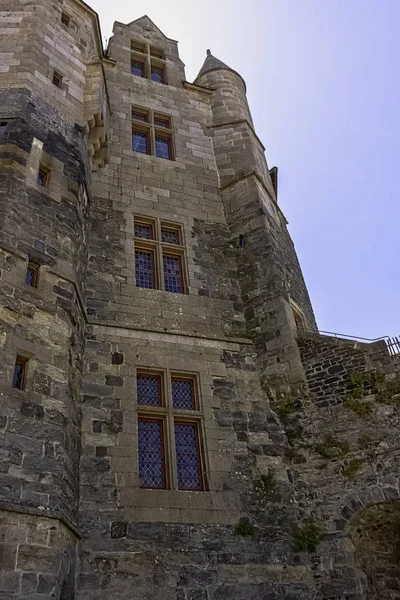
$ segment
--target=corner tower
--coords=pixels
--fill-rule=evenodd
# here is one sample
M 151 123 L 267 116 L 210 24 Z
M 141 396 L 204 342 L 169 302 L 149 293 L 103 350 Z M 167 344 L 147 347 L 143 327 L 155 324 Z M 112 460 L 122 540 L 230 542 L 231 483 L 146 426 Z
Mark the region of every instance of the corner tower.
M 210 100 L 212 120 L 210 124 L 210 130 L 220 181 L 220 190 L 227 220 L 232 236 L 236 243 L 239 282 L 248 332 L 255 336 L 264 368 L 264 378 L 274 387 L 287 388 L 287 383 L 296 385 L 304 382 L 305 378 L 296 339 L 299 330 L 316 329 L 314 314 L 293 243 L 287 231 L 287 222 L 278 204 L 277 195 L 276 169 L 269 170 L 265 156 L 265 149 L 255 131 L 246 95 L 246 85 L 240 74 L 215 57 L 208 50 L 206 59 L 194 83 L 212 90 Z
M 1 448 L 0 519 L 4 538 L 1 590 L 8 597 L 41 594 L 45 597 L 72 597 L 75 574 L 77 532 L 81 413 L 81 383 L 85 310 L 85 278 L 88 212 L 90 200 L 91 172 L 106 163 L 108 108 L 102 70 L 103 54 L 97 14 L 79 0 L 23 2 L 17 0 L 13 3 L 1 2 L 2 35 L 1 40 L 2 63 L 0 81 L 0 179 L 1 183 L 0 236 L 0 282 L 3 298 L 0 314 L 2 328 L 0 337 L 2 396 L 0 411 Z

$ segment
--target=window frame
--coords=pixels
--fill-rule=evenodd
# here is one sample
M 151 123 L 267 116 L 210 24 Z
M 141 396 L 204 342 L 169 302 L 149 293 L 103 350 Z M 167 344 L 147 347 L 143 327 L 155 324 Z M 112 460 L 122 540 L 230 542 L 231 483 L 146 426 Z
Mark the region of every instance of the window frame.
M 29 286 L 29 287 L 37 289 L 38 288 L 39 280 L 39 274 L 40 266 L 39 264 L 34 262 L 35 261 L 28 261 L 25 278 L 25 285 Z M 33 280 L 33 284 L 27 283 L 27 278 L 29 270 L 30 270 L 34 273 Z
M 132 104 L 131 111 L 132 145 L 132 151 L 136 153 L 144 155 L 145 153 L 133 149 L 133 138 L 134 132 L 144 132 L 148 134 L 147 154 L 163 160 L 175 161 L 175 149 L 173 133 L 173 125 L 172 116 L 147 108 Z M 161 137 L 167 139 L 169 158 L 157 155 L 157 149 L 156 138 Z M 157 118 L 160 121 L 164 120 L 168 127 L 156 125 Z M 144 115 L 146 120 L 135 119 L 134 115 Z
M 165 52 L 163 49 L 154 47 L 147 43 L 138 41 L 131 39 L 130 49 L 131 55 L 131 74 L 158 84 L 167 85 L 166 66 Z M 144 63 L 143 77 L 141 77 L 132 73 L 132 63 L 136 61 Z M 152 80 L 153 68 L 161 69 L 162 73 L 162 79 L 160 82 Z
M 45 166 L 41 163 L 38 170 L 36 182 L 38 186 L 45 188 L 47 188 L 49 183 L 50 175 L 50 169 Z M 43 177 L 43 183 L 40 183 L 39 179 L 40 179 L 42 173 Z
M 158 290 L 160 285 L 159 278 L 159 273 L 158 260 L 156 248 L 152 245 L 147 243 L 141 244 L 135 244 L 134 253 L 135 283 L 137 287 L 141 289 L 154 290 Z M 137 285 L 136 272 L 136 252 L 138 251 L 147 252 L 151 253 L 152 259 L 153 275 L 153 279 L 154 287 L 144 287 Z M 144 240 L 145 242 L 145 238 L 136 238 L 134 239 Z
M 22 355 L 17 354 L 15 361 L 14 366 L 12 381 L 12 385 L 13 389 L 17 389 L 21 391 L 26 391 L 27 373 L 29 358 Z M 15 381 L 16 375 L 16 368 L 18 365 L 22 365 L 22 369 L 21 382 L 20 386 L 13 385 Z
M 155 289 L 169 293 L 184 294 L 188 294 L 189 290 L 189 282 L 187 262 L 187 251 L 184 238 L 183 225 L 175 222 L 171 222 L 163 219 L 147 217 L 135 214 L 133 217 L 133 243 L 134 265 L 134 279 L 137 288 L 141 287 L 136 284 L 136 250 L 150 250 L 154 251 L 155 261 L 154 265 L 156 286 L 153 288 L 141 288 L 142 289 Z M 182 292 L 172 292 L 165 289 L 164 255 L 178 256 L 180 260 L 180 268 L 182 287 Z M 151 226 L 153 231 L 153 239 L 138 237 L 135 234 L 135 227 L 136 223 Z M 179 243 L 162 242 L 162 229 L 176 230 Z
M 161 489 L 181 491 L 195 491 L 201 492 L 208 491 L 208 478 L 206 464 L 206 457 L 204 441 L 204 411 L 201 401 L 199 373 L 188 373 L 169 369 L 157 370 L 136 366 L 136 401 L 137 423 L 141 420 L 163 420 L 163 441 L 165 472 L 165 488 L 157 488 L 141 485 L 139 476 L 139 488 L 144 489 Z M 196 431 L 196 451 L 198 459 L 199 476 L 201 487 L 197 488 L 179 487 L 177 463 L 177 455 L 175 439 L 175 424 L 195 425 Z M 160 376 L 163 402 L 162 406 L 138 404 L 137 387 L 137 378 L 146 375 Z M 194 409 L 173 408 L 172 391 L 172 379 L 188 380 L 192 382 Z M 137 463 L 139 466 L 139 439 L 137 435 Z
M 52 77 L 52 81 L 53 85 L 59 89 L 62 89 L 63 81 L 64 78 L 62 74 L 56 70 L 54 70 L 53 73 Z

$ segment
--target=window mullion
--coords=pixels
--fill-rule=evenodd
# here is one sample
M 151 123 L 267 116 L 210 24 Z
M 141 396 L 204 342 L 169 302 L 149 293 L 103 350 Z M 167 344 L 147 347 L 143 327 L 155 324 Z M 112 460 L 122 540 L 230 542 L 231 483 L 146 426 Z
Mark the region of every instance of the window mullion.
M 147 54 L 145 58 L 145 75 L 147 79 L 151 79 L 151 62 L 149 52 L 149 47 L 150 46 L 146 45 L 146 50 Z

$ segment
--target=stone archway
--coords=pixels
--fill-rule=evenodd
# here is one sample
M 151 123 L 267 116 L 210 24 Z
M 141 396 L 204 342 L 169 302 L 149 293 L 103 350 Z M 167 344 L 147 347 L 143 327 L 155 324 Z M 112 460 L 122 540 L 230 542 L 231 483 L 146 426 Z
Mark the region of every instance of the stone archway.
M 365 600 L 400 600 L 400 500 L 373 503 L 360 512 L 352 521 L 349 533 L 350 538 L 354 546 L 355 557 L 358 566 L 361 570 L 360 577 L 360 582 Z

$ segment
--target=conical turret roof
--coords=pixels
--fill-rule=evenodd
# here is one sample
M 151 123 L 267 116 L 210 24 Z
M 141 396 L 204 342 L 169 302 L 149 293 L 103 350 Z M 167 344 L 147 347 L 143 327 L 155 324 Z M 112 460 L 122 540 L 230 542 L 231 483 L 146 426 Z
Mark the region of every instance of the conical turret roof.
M 195 80 L 195 84 L 201 76 L 208 72 L 216 70 L 223 69 L 230 71 L 236 74 L 240 77 L 243 82 L 246 91 L 246 84 L 243 78 L 237 71 L 233 69 L 217 58 L 212 55 L 210 50 L 207 50 L 207 55 L 203 65 L 198 74 Z
M 212 55 L 210 50 L 208 48 L 206 58 L 197 76 L 197 78 L 209 71 L 217 69 L 225 69 L 232 70 L 230 67 L 217 58 Z

